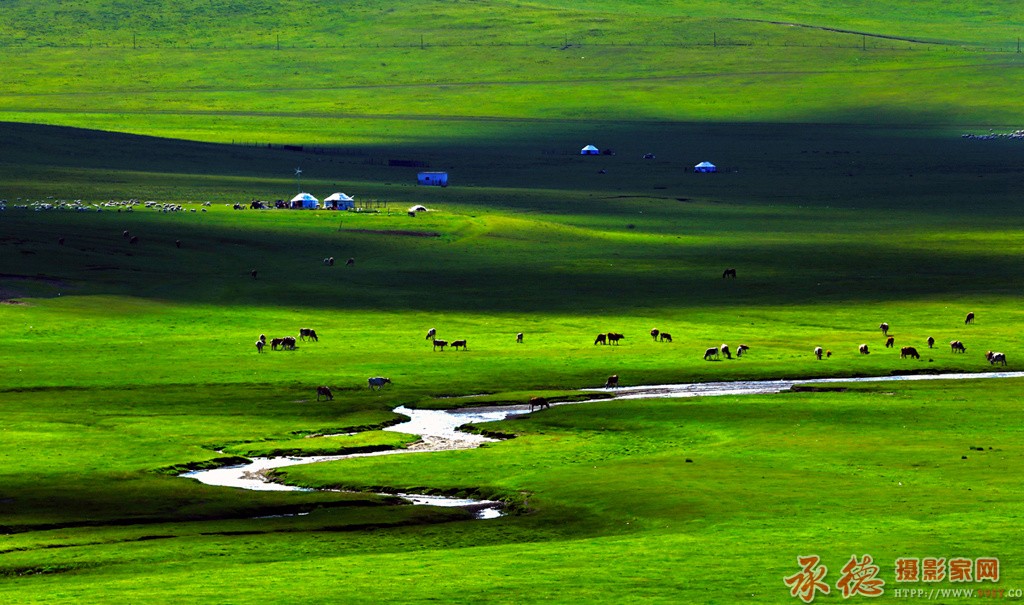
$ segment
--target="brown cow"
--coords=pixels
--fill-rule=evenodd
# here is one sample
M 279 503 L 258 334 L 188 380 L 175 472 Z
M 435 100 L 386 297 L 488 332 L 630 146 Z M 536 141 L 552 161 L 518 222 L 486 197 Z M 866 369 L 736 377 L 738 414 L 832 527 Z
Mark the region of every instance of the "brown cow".
M 723 343 L 720 347 L 720 350 L 722 354 L 726 356 L 726 358 L 731 360 L 732 358 L 731 352 L 727 344 Z
M 735 268 L 728 268 L 723 271 L 723 276 L 722 274 L 723 279 L 728 277 L 735 278 L 737 277 Z
M 271 340 L 271 346 L 272 350 L 276 350 L 283 345 L 285 339 L 281 338 L 275 338 Z
M 595 337 L 594 345 L 600 344 L 604 345 L 607 344 L 607 335 L 603 333 L 599 334 Z
M 433 339 L 436 335 L 436 328 L 431 328 L 428 330 L 425 340 L 429 340 Z
M 818 360 L 821 360 L 823 355 L 823 351 L 822 347 L 818 346 L 820 347 L 815 347 L 814 352 L 814 354 Z
M 609 332 L 607 335 L 607 339 L 610 344 L 616 344 L 617 346 L 619 340 L 624 338 L 624 334 Z
M 750 350 L 748 346 L 744 344 L 740 344 L 737 349 L 737 358 L 742 357 L 742 354 L 748 350 Z
M 655 328 L 650 331 L 650 335 L 651 335 L 653 340 L 657 341 L 660 332 L 659 330 Z
M 860 353 L 863 354 L 868 354 L 870 353 L 867 344 L 860 344 L 858 348 Z
M 951 352 L 957 352 L 964 353 L 966 352 L 966 348 L 962 341 L 956 340 L 950 341 Z
M 292 350 L 296 349 L 296 341 L 295 337 L 288 336 L 282 338 L 282 348 Z
M 974 312 L 968 312 L 965 319 L 965 325 L 968 324 L 974 323 L 975 316 Z
M 431 342 L 433 342 L 433 351 L 440 347 L 442 352 L 443 352 L 445 346 L 448 346 L 449 343 L 445 340 L 435 339 Z
M 920 356 L 915 347 L 902 347 L 900 355 L 901 358 L 911 357 L 915 359 L 920 359 Z
M 257 349 L 258 353 L 262 353 L 265 345 L 265 341 L 261 340 L 257 340 L 255 344 L 255 345 Z
M 318 337 L 314 329 L 304 328 L 300 328 L 300 340 L 307 340 L 318 341 Z
M 713 358 L 718 359 L 719 357 L 719 351 L 717 347 L 707 348 L 703 357 L 704 360 L 708 360 L 713 357 Z
M 889 336 L 886 340 L 885 345 L 886 348 L 894 348 L 894 338 L 893 336 Z
M 317 396 L 317 401 L 320 401 L 321 396 L 324 396 L 328 400 L 333 400 L 333 395 L 330 388 L 326 386 L 316 386 Z
M 519 343 L 523 343 L 523 339 L 524 335 L 523 333 L 517 333 L 516 338 L 516 342 Z
M 929 348 L 933 348 L 934 344 L 935 341 L 933 337 L 929 336 L 926 341 L 928 345 Z
M 660 332 L 660 338 L 662 342 L 666 341 L 670 343 L 672 342 L 672 335 L 669 333 L 662 332 L 661 334 Z
M 458 351 L 459 346 L 465 351 L 467 347 L 467 341 L 464 339 L 460 340 L 451 341 L 450 346 Z
M 617 388 L 619 385 L 619 379 L 618 375 L 612 375 L 608 377 L 604 388 Z
M 530 411 L 533 412 L 535 408 L 541 409 L 542 408 L 550 408 L 550 404 L 546 398 L 537 396 L 529 398 Z
M 880 324 L 879 328 L 883 334 L 883 335 L 887 335 L 888 333 L 889 328 L 889 324 L 884 322 Z

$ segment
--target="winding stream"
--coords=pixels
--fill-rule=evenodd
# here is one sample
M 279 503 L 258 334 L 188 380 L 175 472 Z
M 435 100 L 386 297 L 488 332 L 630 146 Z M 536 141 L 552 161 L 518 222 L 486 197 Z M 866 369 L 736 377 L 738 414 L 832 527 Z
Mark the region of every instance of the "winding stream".
M 392 411 L 409 417 L 409 421 L 383 429 L 391 431 L 420 435 L 420 440 L 406 449 L 369 453 L 329 456 L 254 458 L 249 464 L 190 472 L 180 476 L 196 479 L 204 484 L 255 490 L 300 491 L 307 489 L 267 481 L 267 471 L 290 466 L 362 457 L 444 451 L 458 449 L 470 449 L 495 439 L 458 431 L 457 427 L 465 424 L 498 421 L 513 416 L 529 413 L 529 405 L 509 406 L 452 410 L 422 410 L 397 407 Z M 991 372 L 888 376 L 852 378 L 831 378 L 693 383 L 628 387 L 583 389 L 584 392 L 609 393 L 616 399 L 642 399 L 755 394 L 772 394 L 789 390 L 795 385 L 845 383 L 1014 378 L 1024 378 L 1024 372 Z M 396 494 L 415 504 L 464 507 L 475 511 L 479 519 L 495 518 L 501 515 L 500 502 L 450 498 L 413 494 Z M 609 400 L 601 398 L 582 401 L 558 403 L 552 405 L 570 405 Z

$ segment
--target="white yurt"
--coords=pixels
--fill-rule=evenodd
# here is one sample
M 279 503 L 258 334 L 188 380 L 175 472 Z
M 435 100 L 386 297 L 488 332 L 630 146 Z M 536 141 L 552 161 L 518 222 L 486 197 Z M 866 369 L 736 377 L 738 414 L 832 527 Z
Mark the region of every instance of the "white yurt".
M 347 210 L 354 209 L 354 198 L 341 192 L 336 192 L 324 199 L 324 207 L 339 210 Z
M 593 145 L 587 145 L 581 149 L 580 154 L 583 155 L 596 155 L 600 154 L 600 150 Z
M 703 173 L 710 173 L 717 172 L 717 168 L 714 164 L 704 161 L 694 166 L 694 172 Z
M 315 209 L 319 207 L 319 201 L 313 195 L 306 193 L 300 193 L 290 200 L 291 208 Z

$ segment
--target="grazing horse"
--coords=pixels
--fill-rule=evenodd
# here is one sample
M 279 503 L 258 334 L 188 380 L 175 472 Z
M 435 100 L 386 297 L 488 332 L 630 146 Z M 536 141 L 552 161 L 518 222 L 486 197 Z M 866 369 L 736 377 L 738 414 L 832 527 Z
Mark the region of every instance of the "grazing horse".
M 879 329 L 881 330 L 882 334 L 888 336 L 889 324 L 884 322 L 880 324 Z
M 326 386 L 316 386 L 317 396 L 317 401 L 320 401 L 321 396 L 324 396 L 328 400 L 333 400 L 333 395 L 330 388 Z
M 276 350 L 283 345 L 285 339 L 281 338 L 275 338 L 271 340 L 271 346 L 272 350 Z
M 426 335 L 426 340 L 430 340 L 434 338 L 436 335 L 436 328 L 433 328 L 429 329 Z
M 467 341 L 464 339 L 460 340 L 451 341 L 450 345 L 452 348 L 458 350 L 459 347 L 462 347 L 463 351 L 467 349 Z
M 956 340 L 950 341 L 951 352 L 957 352 L 964 353 L 966 352 L 966 348 L 962 341 Z
M 519 332 L 521 333 L 517 333 L 516 338 L 516 343 L 523 343 L 523 333 Z
M 595 337 L 594 345 L 600 344 L 604 345 L 607 344 L 607 335 L 603 333 L 599 334 Z
M 546 398 L 537 396 L 535 397 L 531 397 L 529 401 L 530 408 L 530 412 L 533 412 L 535 408 L 541 409 L 544 408 L 550 408 L 550 404 Z
M 263 340 L 257 340 L 255 344 L 255 345 L 257 349 L 258 353 L 262 353 L 265 345 L 265 341 Z
M 617 333 L 609 332 L 607 335 L 607 339 L 610 344 L 616 344 L 617 346 L 619 340 L 624 338 L 624 335 Z
M 968 312 L 965 319 L 965 325 L 968 324 L 974 323 L 975 316 L 974 312 Z
M 862 344 L 860 345 L 859 345 L 858 349 L 861 354 L 869 354 L 870 352 L 867 344 Z
M 371 391 L 375 386 L 378 390 L 382 389 L 385 384 L 391 384 L 391 379 L 384 377 L 373 377 L 368 379 L 368 384 Z
M 1005 366 L 1007 363 L 1006 358 L 1004 353 L 998 352 L 992 352 L 990 351 L 985 355 L 992 366 L 998 362 Z
M 604 388 L 618 388 L 619 384 L 619 379 L 618 375 L 612 375 L 608 377 Z
M 750 350 L 748 346 L 744 344 L 740 344 L 737 349 L 737 358 L 742 357 L 742 355 L 745 351 Z
M 711 358 L 719 359 L 719 350 L 717 347 L 707 348 L 703 357 L 704 360 L 708 360 Z
M 735 278 L 737 277 L 736 270 L 735 268 L 728 268 L 723 271 L 722 278 L 724 279 L 728 277 Z
M 935 341 L 933 337 L 929 336 L 926 341 L 928 345 L 929 348 L 933 348 L 934 344 Z
M 437 347 L 440 347 L 442 352 L 443 352 L 445 346 L 448 346 L 449 342 L 445 340 L 435 339 L 432 341 L 433 345 L 433 350 L 436 351 Z
M 657 341 L 659 336 L 660 332 L 659 330 L 655 328 L 650 331 L 650 335 L 651 335 L 653 340 Z
M 894 348 L 894 338 L 893 336 L 889 336 L 886 340 L 885 345 L 886 348 Z
M 915 347 L 902 347 L 900 355 L 901 358 L 911 357 L 915 359 L 920 359 L 920 356 Z
M 294 350 L 296 347 L 296 338 L 289 336 L 282 338 L 282 347 L 285 349 Z
M 823 351 L 822 347 L 818 346 L 820 347 L 815 347 L 814 352 L 814 354 L 818 360 L 821 360 L 823 355 Z
M 727 344 L 723 343 L 720 347 L 720 350 L 723 355 L 725 355 L 727 359 L 732 359 L 731 351 L 730 350 Z
M 662 332 L 661 334 L 660 332 L 660 338 L 661 342 L 665 342 L 666 341 L 670 343 L 672 342 L 672 335 L 669 333 Z

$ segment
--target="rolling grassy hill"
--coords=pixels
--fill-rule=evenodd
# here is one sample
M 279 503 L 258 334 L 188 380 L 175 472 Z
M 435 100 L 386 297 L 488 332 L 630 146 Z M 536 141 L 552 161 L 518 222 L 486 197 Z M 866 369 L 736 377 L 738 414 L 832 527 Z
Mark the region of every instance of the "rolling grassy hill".
M 190 2 L 6 2 L 0 22 L 0 333 L 4 333 L 0 371 L 0 594 L 6 602 L 610 602 L 793 602 L 781 578 L 797 571 L 796 556 L 820 553 L 835 581 L 846 558 L 870 552 L 893 588 L 891 565 L 898 556 L 1000 557 L 1005 588 L 1020 586 L 1022 550 L 1014 540 L 1020 497 L 1019 381 L 875 385 L 770 396 L 599 403 L 560 407 L 488 427 L 517 437 L 479 450 L 357 460 L 287 470 L 285 481 L 358 491 L 280 494 L 212 488 L 172 476 L 172 471 L 265 451 L 336 451 L 351 447 L 401 447 L 410 438 L 374 431 L 396 420 L 394 406 L 439 407 L 453 395 L 489 394 L 471 401 L 513 401 L 600 384 L 613 372 L 626 384 L 759 378 L 989 370 L 985 349 L 1005 350 L 1015 370 L 1021 339 L 1023 141 L 963 139 L 960 134 L 1018 129 L 1022 58 L 1014 50 L 1024 14 L 1016 3 L 623 2 Z M 368 492 L 409 489 L 504 499 L 511 515 L 477 522 L 464 511 L 409 506 Z M 230 204 L 294 196 L 299 165 L 302 188 L 319 196 L 344 190 L 366 206 L 358 213 L 231 210 Z M 64 199 L 94 204 L 131 198 L 185 204 L 184 212 L 33 210 Z M 258 355 L 255 336 L 295 334 L 301 325 L 316 328 L 321 341 Z M 743 359 L 707 363 L 700 353 L 723 342 L 752 346 Z M 923 359 L 904 359 L 882 346 L 879 322 L 890 322 L 898 346 L 916 345 Z M 448 189 L 416 187 L 414 173 L 423 168 L 450 172 Z M 470 340 L 468 351 L 434 352 L 423 333 Z M 620 346 L 594 346 L 596 332 L 625 332 Z M 371 393 L 366 377 L 390 376 L 395 384 Z M 314 386 L 334 387 L 335 401 L 316 403 Z M 706 159 L 722 172 L 696 176 L 690 167 Z M 648 339 L 654 326 L 675 335 L 671 344 Z M 615 155 L 578 156 L 589 142 Z M 834 350 L 831 360 L 814 360 L 815 345 Z M 968 354 L 953 354 L 946 342 L 964 340 Z M 432 209 L 409 217 L 413 203 Z

